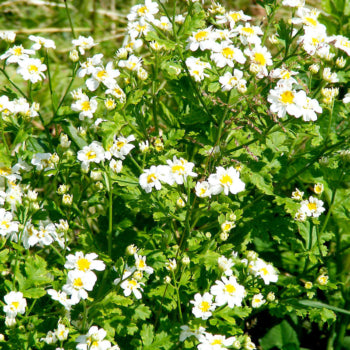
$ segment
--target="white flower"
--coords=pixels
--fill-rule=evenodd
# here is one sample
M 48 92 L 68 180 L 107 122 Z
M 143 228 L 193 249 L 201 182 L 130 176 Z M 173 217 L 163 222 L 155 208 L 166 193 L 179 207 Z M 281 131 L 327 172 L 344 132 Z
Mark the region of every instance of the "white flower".
M 169 261 L 165 263 L 166 269 L 170 271 L 172 271 L 176 270 L 177 266 L 177 264 L 176 259 L 169 259 Z
M 309 9 L 303 6 L 300 6 L 297 11 L 296 13 L 299 18 L 292 18 L 292 23 L 295 24 L 302 24 L 313 29 L 318 30 L 323 30 L 323 32 L 326 28 L 324 25 L 319 23 L 317 19 L 320 13 L 317 9 Z
M 239 11 L 230 11 L 224 14 L 225 15 L 220 15 L 216 16 L 218 24 L 219 23 L 229 23 L 231 29 L 233 29 L 238 21 L 247 21 L 251 20 L 251 17 L 247 15 L 246 16 L 242 10 Z
M 162 186 L 160 181 L 161 177 L 161 174 L 159 170 L 159 167 L 153 166 L 150 167 L 152 168 L 144 170 L 144 173 L 140 175 L 139 179 L 139 183 L 142 188 L 147 192 L 145 193 L 149 193 L 152 191 L 153 187 L 157 190 L 160 190 Z
M 13 219 L 13 215 L 9 212 L 7 212 L 4 208 L 0 208 L 0 235 L 4 237 L 12 234 L 18 232 L 18 227 L 19 223 L 16 221 L 12 221 Z
M 197 348 L 199 350 L 214 350 L 227 349 L 227 347 L 231 347 L 236 340 L 236 337 L 232 337 L 228 338 L 222 335 L 213 335 L 209 333 L 205 332 L 199 339 L 200 343 Z
M 231 276 L 233 272 L 232 271 L 231 267 L 234 266 L 232 259 L 228 259 L 224 256 L 220 256 L 218 259 L 218 265 L 219 269 L 223 271 L 226 276 Z
M 146 256 L 142 256 L 135 253 L 134 255 L 135 261 L 135 265 L 136 269 L 140 271 L 144 271 L 149 274 L 151 274 L 154 272 L 153 268 L 147 265 L 146 262 Z
M 113 156 L 122 160 L 124 160 L 126 155 L 128 155 L 133 148 L 135 148 L 136 147 L 132 144 L 129 143 L 135 140 L 135 139 L 134 135 L 130 135 L 126 138 L 122 136 L 121 136 L 116 139 L 113 144 L 106 153 L 106 157 L 108 160 L 109 154 Z
M 113 172 L 118 173 L 120 173 L 122 171 L 123 165 L 121 160 L 118 160 L 112 159 L 109 164 L 109 165 Z
M 292 192 L 292 197 L 290 198 L 297 200 L 302 200 L 302 198 L 304 194 L 305 193 L 301 191 L 297 188 L 296 187 L 295 191 Z
M 92 271 L 92 270 L 103 271 L 105 268 L 105 264 L 100 260 L 95 260 L 98 256 L 97 254 L 93 253 L 91 253 L 84 255 L 84 253 L 80 251 L 81 252 L 76 252 L 75 255 L 69 254 L 66 258 L 67 260 L 64 266 L 65 268 L 70 269 L 74 269 L 85 272 Z
M 272 113 L 277 113 L 278 118 L 283 118 L 287 113 L 298 118 L 303 114 L 303 106 L 306 105 L 307 97 L 305 91 L 299 91 L 297 92 L 288 85 L 280 85 L 275 87 L 272 91 L 271 89 L 267 99 L 271 104 L 270 109 Z
M 301 204 L 300 211 L 304 213 L 309 217 L 311 216 L 314 217 L 318 217 L 326 210 L 323 206 L 323 201 L 318 199 L 311 196 L 310 196 L 308 200 L 305 200 L 301 202 Z
M 275 268 L 271 264 L 267 264 L 266 262 L 259 258 L 256 259 L 256 260 L 250 263 L 250 268 L 256 276 L 257 276 L 261 277 L 264 281 L 265 284 L 268 285 L 272 282 L 275 283 L 278 281 L 278 275 L 276 272 Z
M 57 342 L 57 338 L 55 333 L 51 331 L 48 331 L 48 332 L 45 338 L 41 338 L 40 341 L 44 341 L 47 344 L 53 344 Z
M 88 274 L 82 271 L 76 270 L 72 270 L 68 272 L 67 282 L 62 288 L 63 291 L 72 296 L 72 300 L 80 301 L 80 299 L 87 299 L 88 295 L 87 291 L 92 291 L 94 286 L 97 279 L 96 275 L 94 273 Z
M 246 59 L 243 54 L 243 53 L 240 49 L 235 47 L 227 41 L 223 41 L 220 45 L 213 48 L 213 52 L 210 57 L 216 64 L 217 66 L 221 68 L 227 66 L 231 67 L 235 66 L 233 61 L 243 64 L 245 63 Z
M 268 51 L 266 47 L 261 47 L 260 45 L 256 45 L 253 49 L 246 48 L 244 51 L 244 54 L 250 57 L 251 62 L 250 69 L 253 73 L 257 74 L 258 79 L 259 78 L 263 78 L 263 77 L 268 75 L 267 68 L 265 67 L 273 64 L 272 59 L 271 53 Z
M 54 41 L 50 39 L 48 39 L 38 36 L 31 35 L 27 38 L 30 40 L 35 42 L 34 43 L 31 48 L 31 49 L 35 50 L 39 50 L 42 46 L 47 49 L 52 48 L 52 49 L 56 49 L 56 46 Z
M 259 35 L 263 35 L 263 33 L 260 27 L 256 26 L 251 26 L 249 23 L 244 26 L 240 24 L 237 28 L 233 29 L 233 33 L 237 33 L 240 35 L 239 37 L 243 45 L 246 45 L 253 44 L 257 46 L 260 45 L 261 41 Z
M 110 341 L 103 339 L 106 337 L 107 333 L 103 328 L 98 329 L 98 327 L 96 326 L 92 326 L 86 335 L 82 335 L 77 337 L 75 341 L 79 343 L 76 347 L 77 350 L 107 350 L 111 348 L 111 344 Z
M 40 224 L 39 229 L 37 233 L 38 241 L 39 246 L 44 247 L 42 246 L 50 245 L 54 240 L 53 236 L 54 238 L 57 234 L 56 233 L 56 228 L 54 224 L 52 223 L 50 223 L 45 226 L 42 224 Z
M 205 29 L 196 30 L 198 31 L 192 33 L 192 34 L 188 39 L 187 41 L 189 42 L 186 48 L 191 50 L 192 51 L 196 51 L 198 48 L 203 51 L 208 49 L 210 50 L 214 48 L 217 43 L 215 42 L 216 36 L 211 27 L 209 27 Z
M 204 78 L 209 76 L 208 74 L 204 73 L 204 69 L 207 68 L 211 69 L 211 65 L 209 63 L 202 61 L 198 58 L 192 57 L 192 56 L 186 59 L 186 64 L 189 72 L 192 77 L 198 82 L 202 81 Z
M 201 182 L 197 182 L 195 188 L 195 192 L 198 197 L 203 198 L 207 197 L 211 197 L 210 186 L 208 182 L 207 181 L 203 181 Z
M 171 31 L 172 29 L 172 24 L 166 16 L 161 16 L 159 20 L 157 19 L 154 20 L 153 24 L 159 28 L 160 29 L 164 31 Z
M 236 279 L 233 275 L 228 278 L 222 276 L 222 281 L 218 280 L 216 281 L 216 285 L 213 285 L 210 290 L 211 294 L 215 296 L 215 301 L 218 306 L 226 305 L 226 302 L 231 309 L 235 306 L 242 306 L 242 301 L 245 295 L 245 290 L 243 286 L 238 284 Z
M 46 71 L 47 68 L 45 64 L 42 64 L 40 59 L 30 58 L 27 59 L 19 60 L 18 65 L 19 63 L 19 68 L 17 69 L 17 73 L 22 75 L 23 79 L 26 80 L 30 80 L 33 84 L 38 82 L 42 80 L 45 76 L 43 72 Z
M 214 311 L 217 305 L 212 302 L 213 297 L 210 293 L 206 292 L 202 297 L 198 292 L 194 297 L 194 300 L 190 301 L 194 306 L 192 309 L 192 313 L 196 316 L 194 317 L 200 318 L 203 320 L 205 320 L 212 316 L 212 311 Z
M 172 162 L 171 160 L 167 160 L 167 162 L 169 166 L 169 173 L 170 177 L 164 180 L 171 185 L 175 183 L 179 184 L 179 185 L 183 184 L 187 177 L 187 176 L 196 177 L 198 173 L 194 173 L 192 170 L 193 166 L 194 168 L 194 163 L 188 161 L 182 158 L 178 159 L 174 155 Z
M 154 15 L 158 13 L 159 9 L 158 8 L 158 3 L 156 2 L 152 2 L 152 0 L 145 0 L 144 4 L 135 5 L 131 8 L 130 13 L 127 17 L 129 22 L 132 22 L 139 19 L 140 18 L 146 19 L 148 21 L 152 22 L 154 19 Z
M 4 296 L 4 300 L 6 305 L 4 305 L 3 310 L 6 314 L 6 317 L 11 318 L 15 318 L 18 313 L 23 314 L 25 313 L 25 308 L 26 310 L 27 303 L 25 298 L 23 298 L 23 294 L 20 292 L 11 291 L 11 292 L 7 294 Z
M 266 301 L 261 293 L 254 295 L 252 299 L 252 307 L 254 308 L 258 308 L 263 305 Z
M 243 74 L 242 70 L 234 69 L 233 73 L 234 73 L 232 76 L 231 72 L 226 72 L 223 77 L 222 75 L 219 79 L 219 83 L 221 84 L 222 90 L 223 91 L 229 91 L 234 87 L 238 87 L 239 84 L 243 84 L 245 87 L 246 83 L 246 80 L 241 78 L 243 78 Z
M 2 31 L 4 32 L 0 32 L 0 38 L 4 40 L 5 42 L 12 43 L 14 42 L 16 37 L 16 33 L 11 31 Z
M 211 187 L 211 193 L 215 195 L 219 194 L 223 191 L 227 195 L 230 193 L 235 194 L 239 193 L 245 189 L 245 184 L 239 178 L 240 174 L 237 170 L 232 167 L 225 169 L 222 167 L 216 167 L 216 173 L 209 176 L 208 181 Z
M 60 302 L 65 308 L 68 312 L 71 308 L 71 306 L 75 304 L 75 301 L 71 299 L 69 299 L 67 293 L 63 291 L 57 291 L 53 289 L 49 289 L 47 292 L 51 297 L 52 299 Z
M 77 74 L 78 77 L 82 78 L 86 75 L 91 75 L 95 70 L 98 65 L 102 64 L 102 60 L 103 54 L 96 54 L 91 58 L 87 58 L 87 60 L 79 65 L 82 66 L 78 69 Z
M 103 147 L 100 142 L 94 141 L 88 146 L 84 146 L 82 150 L 78 151 L 77 155 L 77 159 L 82 162 L 86 164 L 89 164 L 90 162 L 99 163 L 105 159 L 105 151 Z
M 124 68 L 126 68 L 131 71 L 137 71 L 140 67 L 141 69 L 142 58 L 136 57 L 135 55 L 131 55 L 127 60 L 123 60 L 119 61 L 118 66 Z
M 92 97 L 90 100 L 87 95 L 83 94 L 80 99 L 71 104 L 71 108 L 73 111 L 80 112 L 79 117 L 80 120 L 84 120 L 85 117 L 92 119 L 93 118 L 93 114 L 96 112 L 98 105 L 97 101 L 97 97 Z
M 19 46 L 14 46 L 6 51 L 3 55 L 0 56 L 0 60 L 2 60 L 6 59 L 6 64 L 13 63 L 19 63 L 21 60 L 28 59 L 30 54 L 35 54 L 35 51 L 33 50 L 24 49 L 22 45 L 17 45 Z
M 302 107 L 302 119 L 305 121 L 313 121 L 317 120 L 317 114 L 315 113 L 322 113 L 322 109 L 316 99 L 312 99 L 308 97 L 306 97 L 306 101 L 304 103 Z
M 58 323 L 58 326 L 56 330 L 55 329 L 55 334 L 58 340 L 63 341 L 67 339 L 68 338 L 69 330 L 70 329 L 66 328 L 64 324 L 60 323 Z
M 76 47 L 78 47 L 78 49 L 81 55 L 83 55 L 85 54 L 85 50 L 90 49 L 94 46 L 97 45 L 94 41 L 94 40 L 90 35 L 89 37 L 79 36 L 79 38 L 77 39 L 72 40 L 72 44 Z
M 125 296 L 127 296 L 131 295 L 132 292 L 136 298 L 137 299 L 141 299 L 142 297 L 142 295 L 140 291 L 144 291 L 143 290 L 140 286 L 144 284 L 140 282 L 140 283 L 135 279 L 133 277 L 122 282 L 120 286 L 124 290 L 123 292 Z
M 126 97 L 125 93 L 117 83 L 115 83 L 111 88 L 106 90 L 105 93 L 106 94 L 108 95 L 109 94 L 115 97 L 122 103 L 125 101 Z
M 322 75 L 324 80 L 330 83 L 335 83 L 339 81 L 338 76 L 337 78 L 337 73 L 335 72 L 332 73 L 331 70 L 331 68 L 327 67 L 328 68 L 324 68 Z
M 105 68 L 101 67 L 97 67 L 93 72 L 91 77 L 90 78 L 86 80 L 86 84 L 87 88 L 91 91 L 95 91 L 99 86 L 101 82 L 108 88 L 112 88 L 116 85 L 115 78 L 117 77 L 121 74 L 120 73 L 118 69 L 113 69 L 113 62 L 108 62 Z
M 323 50 L 329 50 L 329 45 L 326 43 L 330 40 L 327 36 L 326 31 L 323 27 L 319 27 L 316 29 L 306 26 L 305 28 L 304 26 L 305 34 L 299 38 L 298 42 L 303 44 L 303 48 L 309 55 L 313 55 L 317 52 L 319 52 Z
M 301 7 L 305 5 L 305 0 L 283 0 L 282 4 L 283 6 L 294 7 Z
M 234 222 L 232 221 L 227 221 L 227 220 L 221 224 L 221 228 L 223 232 L 228 232 L 233 228 L 236 226 Z
M 335 36 L 330 39 L 335 40 L 334 45 L 337 48 L 343 51 L 349 56 L 350 54 L 350 40 L 346 37 L 339 35 Z

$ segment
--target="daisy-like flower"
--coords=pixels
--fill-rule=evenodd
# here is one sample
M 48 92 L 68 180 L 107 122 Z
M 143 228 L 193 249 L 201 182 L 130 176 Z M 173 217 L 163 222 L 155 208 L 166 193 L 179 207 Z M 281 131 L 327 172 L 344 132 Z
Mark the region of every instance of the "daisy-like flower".
M 261 293 L 254 295 L 252 299 L 252 307 L 254 308 L 258 308 L 263 305 L 266 301 Z
M 105 159 L 105 151 L 101 143 L 96 141 L 93 141 L 90 145 L 86 146 L 84 146 L 82 150 L 78 151 L 77 155 L 77 159 L 82 162 L 86 164 L 89 164 L 90 162 L 99 163 Z
M 283 118 L 287 113 L 298 118 L 303 114 L 303 106 L 306 105 L 306 99 L 307 97 L 305 91 L 299 91 L 297 92 L 288 85 L 282 85 L 274 87 L 276 88 L 270 91 L 267 100 L 271 103 L 270 110 L 271 112 L 276 113 L 279 118 Z
M 154 21 L 154 15 L 158 13 L 159 9 L 158 7 L 158 3 L 151 0 L 145 0 L 144 4 L 142 4 L 136 5 L 131 8 L 130 13 L 127 17 L 129 22 L 132 22 L 142 18 L 150 22 Z
M 307 217 L 305 213 L 300 210 L 295 214 L 294 218 L 296 221 L 303 222 L 305 221 Z
M 128 155 L 133 148 L 135 148 L 135 146 L 129 142 L 135 141 L 135 139 L 134 135 L 129 135 L 129 136 L 125 138 L 125 137 L 121 136 L 116 139 L 113 144 L 106 153 L 106 157 L 108 160 L 112 156 L 113 156 L 122 160 L 124 160 L 126 155 Z
M 324 274 L 321 275 L 317 277 L 317 282 L 321 285 L 326 285 L 328 282 L 329 278 L 330 277 Z
M 156 26 L 160 29 L 164 31 L 168 31 L 168 32 L 172 30 L 172 24 L 166 16 L 161 16 L 159 20 L 157 19 L 154 20 L 153 23 Z
M 80 301 L 80 299 L 87 299 L 88 295 L 87 291 L 92 291 L 94 286 L 97 279 L 96 275 L 94 273 L 88 274 L 82 271 L 76 270 L 72 270 L 68 272 L 67 282 L 62 288 L 62 290 L 71 296 L 72 300 Z
M 231 72 L 227 72 L 222 76 L 219 79 L 219 83 L 221 84 L 222 90 L 223 91 L 229 91 L 234 87 L 238 88 L 239 85 L 246 85 L 246 81 L 243 77 L 243 73 L 241 70 L 235 69 L 234 68 L 233 74 L 232 76 Z
M 79 119 L 83 121 L 85 117 L 92 119 L 93 115 L 96 111 L 98 106 L 97 99 L 96 97 L 92 97 L 90 100 L 87 95 L 83 94 L 80 99 L 71 104 L 71 108 L 73 111 L 80 112 L 79 115 Z
M 218 258 L 218 266 L 221 271 L 223 271 L 226 276 L 231 276 L 233 273 L 231 268 L 235 265 L 234 264 L 231 258 L 228 259 L 224 256 L 222 256 Z
M 320 13 L 317 9 L 309 9 L 303 6 L 299 7 L 296 13 L 296 15 L 300 18 L 292 18 L 292 23 L 295 24 L 302 24 L 313 29 L 317 29 L 324 30 L 327 28 L 324 25 L 318 22 L 318 17 Z
M 124 102 L 126 98 L 126 94 L 125 93 L 117 83 L 115 83 L 111 88 L 106 90 L 105 93 L 106 94 L 108 95 L 109 94 L 115 97 L 122 103 Z
M 174 271 L 177 267 L 177 264 L 176 259 L 169 259 L 169 261 L 165 263 L 166 269 L 170 271 Z
M 123 290 L 123 292 L 125 296 L 130 296 L 132 292 L 137 300 L 142 298 L 141 290 L 142 292 L 143 290 L 141 286 L 144 285 L 142 282 L 138 282 L 135 278 L 131 278 L 122 282 L 121 285 L 120 285 Z
M 299 73 L 298 72 L 287 70 L 289 69 L 282 68 L 278 68 L 273 70 L 270 72 L 270 77 L 274 79 L 280 79 L 280 81 L 276 84 L 281 85 L 288 85 L 292 86 L 292 85 L 297 83 L 297 82 L 292 76 L 296 75 Z
M 331 68 L 327 67 L 328 68 L 324 68 L 322 75 L 324 80 L 330 83 L 335 83 L 339 81 L 338 76 L 337 78 L 337 73 L 335 72 L 332 73 L 331 70 Z
M 245 63 L 246 59 L 244 56 L 242 51 L 238 48 L 234 47 L 231 43 L 227 41 L 224 41 L 220 44 L 213 48 L 213 52 L 210 57 L 220 69 L 226 66 L 233 67 L 234 65 L 233 61 L 235 61 L 241 64 Z
M 9 100 L 8 96 L 4 95 L 0 97 L 0 112 L 1 112 L 3 116 L 7 116 L 14 112 L 14 107 L 13 102 Z
M 152 189 L 155 188 L 156 190 L 160 190 L 162 186 L 160 180 L 162 176 L 161 172 L 159 171 L 159 167 L 155 166 L 151 166 L 151 168 L 149 169 L 144 170 L 144 173 L 140 175 L 139 179 L 139 183 L 142 188 L 148 193 L 152 192 Z
M 203 181 L 201 182 L 197 182 L 195 188 L 195 192 L 198 197 L 203 198 L 207 197 L 211 197 L 210 186 L 208 182 L 207 181 Z
M 28 59 L 23 59 L 18 62 L 19 66 L 18 70 L 17 68 L 17 73 L 22 75 L 23 79 L 26 80 L 30 80 L 33 84 L 38 82 L 42 80 L 45 76 L 43 72 L 46 71 L 47 68 L 45 64 L 42 64 L 40 59 L 30 58 L 26 58 Z
M 72 44 L 76 47 L 78 47 L 78 49 L 81 55 L 84 55 L 86 50 L 90 49 L 96 45 L 97 45 L 94 41 L 94 40 L 90 35 L 89 37 L 79 36 L 79 38 L 77 39 L 72 40 Z
M 42 171 L 42 170 L 46 171 L 54 169 L 54 164 L 52 161 L 52 154 L 50 153 L 35 153 L 31 161 L 31 165 L 32 163 L 36 168 L 37 171 Z
M 248 22 L 245 26 L 241 25 L 240 24 L 237 28 L 233 29 L 233 32 L 239 34 L 239 38 L 242 44 L 245 45 L 253 44 L 256 45 L 260 45 L 261 41 L 259 35 L 263 35 L 263 33 L 260 27 L 256 26 L 251 26 Z
M 0 56 L 0 60 L 5 60 L 6 58 L 6 64 L 13 63 L 18 63 L 22 60 L 28 59 L 30 55 L 35 54 L 35 50 L 24 49 L 22 45 L 18 45 L 17 47 L 16 45 L 11 48 L 7 50 L 4 54 Z
M 27 38 L 30 40 L 34 42 L 34 43 L 31 48 L 32 49 L 36 51 L 40 49 L 42 46 L 47 49 L 52 48 L 52 49 L 56 49 L 56 46 L 54 41 L 50 39 L 48 39 L 38 36 L 31 35 Z
M 186 180 L 187 176 L 196 177 L 197 173 L 193 172 L 192 170 L 194 166 L 194 163 L 188 161 L 182 158 L 178 159 L 174 155 L 172 162 L 171 160 L 167 160 L 170 170 L 169 168 L 169 173 L 170 177 L 168 179 L 164 179 L 172 186 L 175 182 L 176 183 L 180 185 L 184 183 L 184 180 Z
M 11 291 L 11 292 L 7 294 L 4 296 L 4 300 L 6 305 L 4 305 L 3 310 L 6 314 L 6 317 L 11 318 L 15 318 L 18 313 L 23 314 L 25 313 L 25 308 L 26 310 L 27 303 L 25 298 L 23 298 L 23 293 L 19 292 Z
M 321 52 L 321 51 L 326 49 L 328 52 L 329 48 L 328 42 L 329 40 L 325 29 L 319 28 L 315 29 L 310 27 L 304 27 L 305 33 L 304 35 L 300 37 L 298 43 L 302 43 L 303 47 L 303 48 L 308 54 L 312 56 L 313 55 L 317 52 Z
M 228 232 L 233 228 L 236 226 L 234 222 L 232 221 L 226 221 L 221 224 L 221 228 L 223 232 Z
M 204 69 L 208 68 L 209 70 L 212 66 L 207 62 L 202 61 L 198 58 L 192 57 L 192 56 L 186 59 L 186 64 L 190 74 L 195 80 L 195 81 L 199 82 L 203 80 L 204 78 L 209 76 L 208 74 L 204 73 Z
M 150 24 L 142 18 L 138 21 L 134 22 L 129 22 L 127 28 L 131 41 L 125 48 L 130 52 L 132 52 L 137 49 L 137 48 L 142 46 L 142 40 L 136 38 L 139 38 L 148 34 L 148 32 L 152 30 L 152 28 Z
M 56 330 L 55 329 L 55 334 L 58 340 L 63 341 L 67 339 L 68 338 L 69 330 L 64 324 L 60 323 L 58 323 L 58 326 Z
M 209 27 L 205 29 L 196 30 L 198 31 L 192 33 L 192 34 L 188 39 L 187 41 L 189 42 L 186 48 L 186 49 L 190 49 L 191 51 L 195 51 L 199 48 L 201 51 L 214 49 L 213 48 L 218 44 L 215 42 L 216 38 L 215 32 L 212 29 L 212 27 Z
M 62 305 L 64 306 L 68 312 L 75 303 L 75 300 L 69 299 L 67 293 L 63 291 L 57 291 L 53 289 L 51 289 L 47 290 L 47 292 L 51 297 L 52 299 L 57 301 Z
M 283 0 L 282 4 L 283 6 L 294 7 L 301 7 L 305 5 L 305 0 Z
M 147 265 L 146 262 L 146 256 L 141 256 L 136 253 L 134 254 L 135 262 L 135 266 L 138 271 L 143 271 L 149 274 L 151 274 L 154 272 L 153 268 Z
M 302 198 L 304 194 L 305 193 L 301 191 L 297 188 L 296 187 L 295 191 L 292 192 L 292 197 L 290 198 L 297 200 L 302 200 Z
M 317 119 L 317 114 L 315 113 L 322 113 L 322 107 L 321 107 L 316 99 L 312 99 L 308 97 L 306 97 L 306 100 L 303 106 L 302 107 L 302 119 L 305 121 L 316 121 Z
M 258 79 L 259 78 L 263 78 L 263 77 L 268 75 L 268 72 L 266 66 L 273 65 L 271 53 L 268 51 L 266 47 L 261 47 L 260 45 L 256 45 L 253 49 L 246 48 L 244 51 L 245 55 L 250 57 L 251 64 L 250 67 L 250 71 L 256 74 Z
M 87 58 L 86 62 L 80 63 L 80 67 L 77 72 L 77 76 L 81 78 L 82 78 L 86 75 L 90 75 L 95 71 L 97 66 L 101 64 L 102 64 L 102 60 L 103 54 L 96 54 L 91 58 Z
M 334 46 L 339 49 L 343 51 L 349 56 L 350 56 L 350 40 L 346 37 L 339 35 L 333 37 L 329 38 L 334 42 Z
M 312 216 L 313 217 L 318 217 L 326 210 L 323 206 L 324 202 L 323 201 L 313 197 L 314 196 L 310 196 L 308 200 L 305 200 L 301 202 L 301 204 L 300 211 L 305 213 L 308 217 Z
M 200 326 L 198 329 L 192 329 L 186 325 L 181 325 L 183 326 L 180 326 L 181 331 L 180 333 L 179 340 L 182 342 L 188 338 L 192 336 L 194 336 L 198 339 L 205 334 L 205 328 Z
M 4 208 L 0 208 L 0 235 L 4 237 L 12 234 L 13 233 L 18 232 L 18 227 L 19 223 L 17 221 L 13 221 L 13 216 L 11 212 L 7 212 Z
M 118 66 L 124 68 L 125 68 L 131 71 L 137 71 L 140 67 L 141 69 L 142 59 L 134 55 L 130 55 L 128 59 L 119 61 Z
M 224 276 L 220 279 L 222 280 L 217 280 L 215 285 L 211 286 L 210 293 L 215 296 L 215 303 L 219 306 L 225 305 L 227 303 L 230 308 L 232 308 L 235 306 L 241 306 L 245 295 L 245 289 L 242 285 L 238 284 L 236 279 L 233 275 L 228 278 Z
M 111 348 L 111 342 L 103 339 L 107 336 L 107 332 L 102 328 L 99 329 L 97 326 L 92 326 L 86 335 L 82 335 L 77 337 L 75 341 L 79 343 L 76 347 L 77 350 L 107 350 Z
M 256 259 L 256 260 L 250 263 L 250 268 L 253 272 L 255 275 L 261 277 L 266 285 L 269 285 L 271 282 L 276 283 L 278 279 L 278 274 L 277 274 L 275 269 L 272 264 L 267 264 L 266 262 L 259 258 Z
M 313 189 L 315 193 L 319 195 L 322 194 L 323 190 L 324 192 L 324 185 L 322 183 L 319 183 L 315 184 Z
M 237 22 L 239 21 L 243 21 L 245 22 L 251 20 L 251 17 L 247 15 L 246 16 L 242 10 L 240 11 L 230 11 L 224 14 L 225 15 L 220 15 L 216 16 L 217 20 L 218 23 L 222 23 L 223 24 L 228 22 L 230 26 L 231 29 L 235 28 Z
M 205 320 L 212 316 L 212 311 L 214 311 L 217 305 L 213 303 L 213 297 L 210 293 L 206 292 L 202 297 L 198 292 L 194 297 L 194 300 L 193 300 L 189 302 L 195 306 L 192 309 L 192 313 L 196 316 L 194 317 L 200 318 L 203 320 Z
M 105 68 L 101 67 L 96 67 L 92 74 L 92 77 L 86 80 L 86 84 L 87 88 L 91 91 L 95 91 L 99 86 L 101 82 L 102 83 L 108 88 L 112 88 L 116 83 L 114 79 L 120 75 L 120 74 L 119 70 L 115 69 L 113 69 L 113 62 L 108 62 Z
M 11 43 L 13 43 L 14 42 L 16 37 L 16 33 L 12 31 L 4 31 L 0 32 L 0 38 L 6 42 Z
M 57 234 L 55 225 L 52 223 L 50 223 L 45 226 L 41 223 L 39 227 L 37 235 L 38 239 L 38 243 L 41 247 L 49 245 L 54 241 L 54 238 Z
M 237 170 L 232 167 L 225 169 L 222 167 L 216 167 L 216 173 L 209 176 L 208 181 L 211 187 L 211 193 L 215 195 L 219 194 L 223 191 L 227 195 L 230 193 L 235 194 L 239 193 L 245 189 L 245 184 L 239 179 L 240 174 Z
M 102 260 L 97 260 L 95 259 L 99 256 L 95 253 L 91 253 L 84 255 L 84 253 L 80 251 L 81 252 L 76 252 L 75 255 L 70 254 L 65 258 L 67 259 L 65 264 L 64 267 L 68 269 L 74 269 L 85 272 L 85 273 L 93 270 L 102 271 L 105 269 L 105 265 Z
M 222 335 L 215 335 L 205 332 L 199 339 L 200 343 L 197 347 L 198 350 L 214 350 L 227 349 L 227 347 L 231 347 L 236 340 L 236 337 L 232 337 L 228 338 Z

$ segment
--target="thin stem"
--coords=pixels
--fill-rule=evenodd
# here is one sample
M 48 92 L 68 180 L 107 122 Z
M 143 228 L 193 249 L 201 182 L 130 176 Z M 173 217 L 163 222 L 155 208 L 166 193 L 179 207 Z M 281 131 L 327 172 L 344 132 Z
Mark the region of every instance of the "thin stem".
M 55 112 L 55 114 L 56 116 L 58 112 L 66 97 L 75 79 L 76 73 L 76 71 L 77 63 L 74 63 L 72 74 L 72 77 L 70 82 L 57 108 Z
M 4 123 L 2 115 L 0 116 L 1 124 L 2 139 L 8 154 L 10 154 L 10 150 L 5 136 Z
M 48 50 L 46 50 L 46 56 L 45 54 L 47 70 L 48 75 L 49 87 L 51 99 L 51 105 L 53 116 L 54 118 L 55 114 L 55 110 L 53 96 L 52 82 L 51 77 L 50 67 L 48 55 Z
M 177 296 L 177 303 L 178 305 L 179 317 L 182 325 L 183 323 L 184 325 L 183 318 L 181 307 L 181 301 L 179 293 L 179 288 L 176 281 L 174 270 L 172 269 L 171 271 L 174 282 L 174 286 Z
M 108 225 L 109 223 L 108 230 L 108 254 L 112 259 L 112 251 L 113 225 L 113 200 L 112 181 L 109 173 L 107 170 L 109 193 L 108 191 L 109 197 L 109 216 Z
M 11 85 L 16 88 L 16 89 L 23 97 L 27 99 L 27 97 L 25 93 L 12 81 L 6 72 L 5 69 L 1 68 L 0 69 L 0 70 L 5 76 Z
M 75 39 L 76 37 L 74 30 L 73 24 L 71 18 L 69 10 L 67 3 L 67 0 L 64 0 L 65 7 L 66 11 L 70 26 L 73 38 Z
M 152 81 L 152 101 L 153 99 L 152 106 L 153 118 L 155 130 L 157 135 L 159 134 L 159 128 L 157 114 L 157 103 L 156 88 L 156 84 L 158 73 L 158 54 L 159 53 L 155 52 L 155 58 L 154 73 Z

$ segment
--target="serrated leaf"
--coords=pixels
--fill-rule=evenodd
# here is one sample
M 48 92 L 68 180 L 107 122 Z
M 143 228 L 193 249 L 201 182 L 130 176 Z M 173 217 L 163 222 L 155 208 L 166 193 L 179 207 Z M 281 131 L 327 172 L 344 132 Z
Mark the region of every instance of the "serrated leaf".
M 151 311 L 149 307 L 145 305 L 141 304 L 134 310 L 134 312 L 133 319 L 138 320 L 138 319 L 143 320 L 145 320 L 151 316 Z
M 152 344 L 154 337 L 154 326 L 150 324 L 143 324 L 140 334 L 143 342 L 144 346 L 148 346 Z
M 45 289 L 43 288 L 30 288 L 28 289 L 23 291 L 23 296 L 26 298 L 31 298 L 36 299 L 41 297 L 47 294 Z

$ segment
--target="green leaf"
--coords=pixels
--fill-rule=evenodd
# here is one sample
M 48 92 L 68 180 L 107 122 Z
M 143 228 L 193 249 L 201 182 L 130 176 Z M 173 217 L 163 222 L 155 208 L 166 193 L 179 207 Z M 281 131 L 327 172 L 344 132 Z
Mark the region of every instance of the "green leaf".
M 151 311 L 149 307 L 145 305 L 141 304 L 135 309 L 135 314 L 133 315 L 133 319 L 137 320 L 138 319 L 143 320 L 143 321 L 147 319 L 151 316 Z
M 151 324 L 143 324 L 142 329 L 140 333 L 144 346 L 148 346 L 152 344 L 154 337 L 154 326 Z
M 82 138 L 78 135 L 77 130 L 72 124 L 67 125 L 63 124 L 62 125 L 63 127 L 65 132 L 69 135 L 70 139 L 81 149 L 85 146 L 87 146 L 87 142 Z
M 299 347 L 299 342 L 297 334 L 291 325 L 285 320 L 279 324 L 274 327 L 268 331 L 264 337 L 260 341 L 261 346 L 264 350 L 268 350 L 276 347 L 279 349 L 285 348 L 288 344 L 295 344 L 297 350 Z
M 27 260 L 25 264 L 25 270 L 27 277 L 26 281 L 25 282 L 26 289 L 33 286 L 37 286 L 48 283 L 52 281 L 50 277 L 49 278 L 49 273 L 46 269 L 47 265 L 46 261 L 42 258 L 38 256 L 35 256 L 30 259 Z
M 45 295 L 46 295 L 46 290 L 43 288 L 30 288 L 28 289 L 23 291 L 23 296 L 26 298 L 31 298 L 36 299 L 41 297 Z
M 300 305 L 314 308 L 323 309 L 323 308 L 331 310 L 335 312 L 341 313 L 343 314 L 350 315 L 350 311 L 337 307 L 320 302 L 311 300 L 296 300 L 295 303 Z
M 273 189 L 273 187 L 271 183 L 267 183 L 267 180 L 261 175 L 257 173 L 252 173 L 251 177 L 250 178 L 251 182 L 260 190 L 264 193 L 269 195 L 273 195 L 274 194 Z

